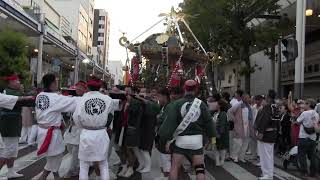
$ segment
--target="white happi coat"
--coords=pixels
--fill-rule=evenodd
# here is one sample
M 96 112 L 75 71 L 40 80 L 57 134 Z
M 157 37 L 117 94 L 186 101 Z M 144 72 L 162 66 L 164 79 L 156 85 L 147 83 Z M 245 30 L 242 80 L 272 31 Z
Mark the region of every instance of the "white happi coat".
M 73 118 L 76 125 L 83 128 L 80 135 L 79 154 L 79 160 L 93 162 L 106 160 L 108 155 L 109 139 L 107 132 L 105 128 L 108 120 L 108 115 L 114 111 L 114 101 L 108 96 L 96 91 L 92 91 L 83 95 L 78 103 L 77 107 L 73 115 Z
M 18 99 L 18 96 L 7 95 L 3 94 L 0 93 L 0 107 L 2 108 L 11 109 L 9 110 L 13 109 Z
M 67 128 L 64 134 L 64 140 L 65 144 L 78 145 L 79 145 L 80 139 L 80 134 L 82 129 L 78 126 L 72 124 L 68 129 Z M 73 124 L 73 119 L 72 122 Z
M 1 94 L 0 92 L 0 106 L 1 108 L 5 108 L 11 110 L 13 109 L 18 99 L 18 97 L 16 96 Z M 0 148 L 3 148 L 5 145 L 4 146 L 1 134 L 0 135 Z
M 38 127 L 38 133 L 37 137 L 38 145 L 38 150 L 43 143 L 47 133 L 49 127 L 60 127 L 62 122 L 62 118 L 61 112 L 74 112 L 76 107 L 76 103 L 79 97 L 69 97 L 57 94 L 58 93 L 53 93 L 41 92 L 36 99 L 36 118 L 39 126 L 43 126 L 47 128 Z M 47 152 L 43 156 L 55 156 L 60 154 L 65 151 L 65 147 L 62 136 L 61 130 L 58 128 L 54 129 L 52 139 Z

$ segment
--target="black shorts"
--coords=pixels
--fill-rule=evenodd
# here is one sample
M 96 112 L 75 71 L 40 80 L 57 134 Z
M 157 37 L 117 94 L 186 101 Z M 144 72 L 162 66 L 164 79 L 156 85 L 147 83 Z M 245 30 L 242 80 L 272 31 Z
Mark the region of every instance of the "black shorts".
M 192 160 L 192 156 L 199 155 L 203 155 L 204 153 L 203 148 L 196 150 L 184 149 L 176 146 L 174 142 L 171 145 L 171 152 L 177 154 L 183 155 L 187 158 L 191 160 Z

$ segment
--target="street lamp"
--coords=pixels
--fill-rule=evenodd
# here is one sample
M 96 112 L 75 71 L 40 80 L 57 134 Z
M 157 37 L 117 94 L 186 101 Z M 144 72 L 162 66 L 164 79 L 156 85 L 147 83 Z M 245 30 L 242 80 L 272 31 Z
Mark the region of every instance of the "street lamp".
M 91 62 L 90 61 L 87 57 L 86 59 L 83 59 L 82 62 L 83 63 L 85 64 L 85 82 L 87 79 L 87 64 Z
M 90 61 L 87 57 L 86 59 L 84 59 L 83 58 L 82 63 L 86 64 L 90 63 Z
M 313 15 L 312 2 L 312 0 L 307 0 L 306 5 L 306 16 L 308 16 L 308 17 Z

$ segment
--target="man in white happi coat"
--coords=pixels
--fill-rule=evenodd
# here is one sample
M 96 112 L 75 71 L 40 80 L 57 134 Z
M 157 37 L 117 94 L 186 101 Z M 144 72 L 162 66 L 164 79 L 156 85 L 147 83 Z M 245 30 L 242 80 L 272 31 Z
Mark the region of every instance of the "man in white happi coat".
M 36 118 L 39 125 L 37 138 L 38 142 L 38 150 L 37 154 L 39 155 L 45 156 L 47 161 L 42 174 L 39 180 L 45 180 L 51 171 L 53 174 L 55 179 L 60 179 L 58 172 L 60 166 L 62 161 L 63 155 L 65 148 L 61 131 L 62 119 L 63 118 L 61 114 L 63 112 L 74 112 L 76 105 L 77 97 L 69 97 L 57 94 L 58 84 L 55 75 L 51 74 L 47 74 L 43 77 L 42 81 L 44 88 L 44 92 L 41 92 L 36 98 Z
M 88 173 L 90 164 L 93 163 L 99 166 L 100 172 L 100 178 L 103 180 L 109 180 L 108 161 L 108 150 L 110 141 L 107 133 L 106 128 L 111 124 L 112 118 L 111 114 L 113 114 L 114 108 L 114 101 L 110 97 L 99 92 L 102 82 L 98 79 L 94 78 L 86 83 L 90 92 L 84 94 L 80 101 L 78 102 L 75 113 L 73 114 L 73 118 L 76 125 L 81 127 L 82 129 L 80 136 L 79 152 L 80 166 L 80 170 L 79 179 L 84 180 L 88 180 Z
M 21 107 L 26 105 L 30 106 L 34 104 L 34 97 L 30 96 L 19 96 L 21 97 L 11 95 L 1 94 L 0 92 L 0 108 L 4 108 L 10 110 L 14 109 L 16 107 Z M 14 172 L 12 167 L 9 167 L 9 173 L 8 171 L 7 177 L 21 177 L 21 175 Z M 2 137 L 0 133 L 0 150 L 3 151 L 6 147 L 6 143 L 4 142 Z M 7 163 L 7 162 L 6 158 L 0 158 L 0 171 L 5 163 L 6 165 Z M 15 151 L 13 150 L 15 149 L 11 148 L 12 151 Z M 18 124 L 17 125 L 18 127 Z
M 79 145 L 81 128 L 75 125 L 72 118 L 72 113 L 70 119 L 72 124 L 70 126 L 65 132 L 64 137 L 64 141 L 66 145 L 68 151 L 71 155 L 71 162 L 67 173 L 64 178 L 67 178 L 77 176 L 79 175 L 79 161 L 78 157 Z M 76 96 L 80 97 L 84 95 L 83 94 L 87 92 L 87 87 L 86 82 L 80 81 L 79 82 L 75 84 L 75 86 Z

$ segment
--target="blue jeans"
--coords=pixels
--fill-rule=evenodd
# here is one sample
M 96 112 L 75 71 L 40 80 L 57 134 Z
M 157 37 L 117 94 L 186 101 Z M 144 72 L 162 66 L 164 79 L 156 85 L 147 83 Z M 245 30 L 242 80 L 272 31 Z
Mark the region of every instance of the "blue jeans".
M 315 175 L 317 167 L 316 156 L 316 141 L 314 141 L 308 138 L 301 138 L 299 139 L 298 148 L 298 157 L 300 165 L 300 170 L 303 174 L 307 174 L 308 170 L 307 163 L 307 156 L 310 160 L 310 175 Z

